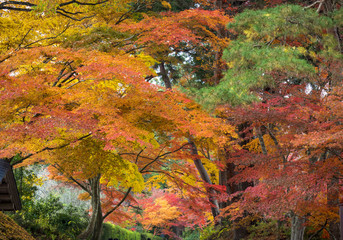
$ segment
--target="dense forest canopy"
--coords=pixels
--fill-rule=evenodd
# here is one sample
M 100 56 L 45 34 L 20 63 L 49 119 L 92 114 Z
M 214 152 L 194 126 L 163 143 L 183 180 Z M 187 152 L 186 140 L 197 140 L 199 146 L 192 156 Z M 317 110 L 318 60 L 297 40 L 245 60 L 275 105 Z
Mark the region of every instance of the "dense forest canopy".
M 343 91 L 342 87 L 343 17 L 342 0 L 301 1 L 271 0 L 168 0 L 83 0 L 13 1 L 1 0 L 0 5 L 0 158 L 14 165 L 24 210 L 11 216 L 34 236 L 49 239 L 80 239 L 129 238 L 128 231 L 104 222 L 109 222 L 140 232 L 139 239 L 146 239 L 148 233 L 170 239 L 340 239 L 338 206 L 342 200 L 343 150 Z M 37 186 L 42 184 L 34 169 L 48 169 L 49 177 L 59 182 L 62 188 L 68 186 L 82 191 L 78 198 L 89 203 L 88 215 L 72 206 L 63 205 L 55 195 L 44 199 L 36 196 Z M 125 235 L 114 235 L 113 228 Z

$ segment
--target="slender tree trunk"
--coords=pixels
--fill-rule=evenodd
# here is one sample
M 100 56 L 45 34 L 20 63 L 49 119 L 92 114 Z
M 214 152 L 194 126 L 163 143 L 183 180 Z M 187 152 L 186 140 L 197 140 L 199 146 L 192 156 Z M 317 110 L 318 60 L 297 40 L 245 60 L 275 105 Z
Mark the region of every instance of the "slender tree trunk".
M 207 184 L 212 185 L 212 183 L 208 174 L 200 159 L 197 157 L 194 161 L 194 163 L 203 181 L 205 181 Z M 207 189 L 209 197 L 209 200 L 212 206 L 211 207 L 212 214 L 215 219 L 219 214 L 219 205 L 217 199 L 213 196 L 216 192 L 212 189 Z M 163 61 L 160 65 L 160 73 L 167 89 L 172 89 L 172 85 L 169 77 L 166 71 L 164 64 L 164 62 Z M 189 138 L 188 140 L 191 146 L 192 151 L 191 149 L 193 155 L 198 156 L 198 152 L 195 143 Z
M 244 191 L 247 187 L 252 186 L 252 182 L 242 182 L 237 184 L 235 183 L 229 183 L 229 180 L 233 178 L 237 174 L 236 167 L 235 163 L 231 162 L 227 162 L 224 170 L 220 172 L 220 184 L 226 186 L 226 190 L 229 195 L 236 193 L 238 191 Z M 242 219 L 240 218 L 231 221 L 232 229 L 232 236 L 230 239 L 234 240 L 238 240 L 246 238 L 249 234 L 245 226 L 240 226 L 239 221 Z M 238 125 L 238 131 L 241 139 L 245 139 L 246 136 L 245 133 L 241 133 L 249 126 L 249 123 L 246 123 Z M 227 201 L 223 204 L 221 204 L 221 208 L 229 206 L 240 199 L 240 196 L 236 196 Z M 223 148 L 223 158 L 228 159 L 229 157 L 227 149 Z M 246 143 L 247 144 L 249 140 L 244 140 L 239 144 L 243 147 Z
M 268 153 L 264 140 L 262 130 L 261 132 L 261 127 L 257 128 L 259 129 L 255 129 L 256 132 L 258 137 L 262 152 L 265 155 L 269 154 Z
M 194 159 L 194 163 L 203 181 L 205 181 L 207 184 L 212 185 L 212 183 L 208 174 L 200 159 L 197 157 L 198 158 Z M 219 214 L 219 205 L 217 199 L 213 196 L 215 193 L 216 192 L 212 189 L 207 189 L 209 197 L 209 200 L 212 206 L 211 207 L 212 214 L 215 219 Z M 198 155 L 198 152 L 195 143 L 190 139 L 188 140 L 191 146 L 192 154 L 196 156 Z
M 297 216 L 296 214 L 292 213 L 291 216 L 291 240 L 302 240 L 304 239 L 305 223 L 305 218 Z
M 305 218 L 299 216 L 292 212 L 291 215 L 291 240 L 303 240 L 304 236 L 305 226 Z M 257 134 L 261 147 L 263 155 L 267 155 L 268 153 L 263 137 L 263 133 L 261 129 L 261 127 L 257 130 Z M 275 145 L 278 149 L 279 153 L 283 160 L 283 163 L 286 164 L 286 157 L 282 154 L 280 146 L 276 138 L 272 132 L 272 131 L 267 128 L 269 127 L 266 127 L 266 131 L 267 130 Z M 280 230 L 279 225 L 280 227 L 282 222 L 278 219 L 278 231 L 277 236 L 278 234 L 278 240 L 280 237 Z
M 232 178 L 236 175 L 235 171 L 235 167 L 236 167 L 234 163 L 227 163 L 225 172 L 226 173 L 222 175 L 227 177 L 226 183 L 227 191 L 229 195 L 234 193 L 238 191 L 243 191 L 249 186 L 251 186 L 251 183 L 247 182 L 242 182 L 238 184 L 233 183 L 229 184 L 228 179 Z M 239 240 L 243 239 L 248 236 L 248 232 L 246 227 L 242 226 L 240 226 L 239 222 L 242 218 L 239 218 L 231 222 L 232 226 L 232 233 L 233 235 L 231 239 L 234 240 Z M 239 201 L 239 196 L 233 198 L 225 203 L 224 207 L 228 206 L 237 201 Z
M 339 207 L 339 182 L 338 178 L 332 177 L 332 178 L 328 184 L 327 187 L 327 203 L 329 208 L 333 209 L 337 209 L 337 213 L 338 215 Z M 339 222 L 333 221 L 329 221 L 329 229 L 330 235 L 334 236 L 335 239 L 340 239 L 340 229 Z
M 225 168 L 225 170 L 221 170 L 219 173 L 219 185 L 226 186 L 226 192 L 229 193 L 228 182 L 228 172 Z M 222 209 L 226 207 L 227 207 L 227 203 L 225 202 L 221 202 L 220 204 L 219 202 L 220 209 Z
M 277 220 L 277 240 L 281 240 L 281 228 L 283 224 L 283 221 L 279 220 Z
M 100 175 L 97 176 L 89 180 L 90 187 L 91 191 L 91 200 L 92 212 L 90 220 L 87 227 L 84 232 L 81 233 L 78 237 L 78 239 L 85 240 L 100 240 L 102 229 L 103 218 L 102 213 L 100 197 Z
M 159 66 L 160 68 L 160 73 L 162 77 L 162 79 L 164 83 L 166 88 L 168 89 L 172 89 L 172 87 L 170 79 L 167 72 L 165 68 L 165 63 L 163 62 L 161 62 Z

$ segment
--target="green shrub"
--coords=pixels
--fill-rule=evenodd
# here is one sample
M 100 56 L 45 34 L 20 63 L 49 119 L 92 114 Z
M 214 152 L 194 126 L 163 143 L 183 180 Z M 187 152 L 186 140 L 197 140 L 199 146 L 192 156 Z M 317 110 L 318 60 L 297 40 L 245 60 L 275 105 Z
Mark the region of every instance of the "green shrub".
M 200 236 L 200 240 L 205 240 L 207 239 L 215 233 L 218 231 L 214 228 L 214 226 L 212 225 L 208 225 L 208 226 L 204 228 L 201 232 Z
M 103 228 L 102 235 L 101 239 L 106 240 L 110 238 L 116 238 L 120 240 L 141 240 L 141 236 L 140 233 L 136 232 L 133 232 L 115 225 L 107 222 L 103 224 Z
M 22 210 L 16 213 L 11 216 L 17 223 L 31 233 L 34 237 L 46 239 L 76 239 L 76 237 L 83 229 L 87 225 L 88 217 L 88 213 L 82 209 L 69 205 L 65 205 L 61 203 L 59 197 L 50 194 L 47 198 L 35 200 L 35 201 L 28 202 L 24 205 Z
M 214 227 L 213 225 L 209 225 L 201 231 L 200 236 L 200 240 L 220 240 L 233 239 L 232 231 L 233 230 L 225 226 L 220 226 Z
M 152 240 L 160 240 L 163 238 L 154 235 L 150 233 L 141 233 L 141 240 L 148 240 L 150 238 Z
M 200 233 L 199 229 L 192 229 L 186 228 L 185 231 L 184 231 L 182 236 L 184 240 L 199 240 L 200 238 Z
M 152 240 L 162 240 L 162 238 L 154 235 L 150 233 L 143 233 L 135 232 L 125 229 L 113 224 L 107 222 L 103 224 L 102 238 L 101 236 L 101 240 L 107 240 L 110 238 L 122 240 L 148 240 L 149 238 Z
M 290 235 L 288 232 L 289 229 L 283 224 L 279 224 L 279 227 L 277 221 L 273 220 L 261 220 L 252 225 L 247 228 L 250 234 L 247 238 L 249 240 L 261 239 L 259 240 L 268 239 L 272 239 L 276 238 L 283 239 L 289 239 Z

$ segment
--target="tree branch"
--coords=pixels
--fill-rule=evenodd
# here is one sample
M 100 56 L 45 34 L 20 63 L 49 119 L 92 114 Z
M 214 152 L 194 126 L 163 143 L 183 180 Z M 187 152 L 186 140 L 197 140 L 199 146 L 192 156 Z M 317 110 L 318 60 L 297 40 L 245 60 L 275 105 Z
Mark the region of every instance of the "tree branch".
M 138 159 L 140 155 L 145 149 L 146 148 L 143 149 L 138 153 L 136 157 L 135 164 L 137 164 L 138 160 Z
M 56 13 L 60 14 L 61 15 L 66 17 L 75 21 L 81 21 L 85 19 L 94 17 L 96 15 L 87 16 L 80 18 L 75 18 L 66 14 L 62 12 L 57 10 Z
M 325 0 L 321 0 L 319 5 L 316 11 L 318 13 L 319 13 Z
M 92 133 L 87 134 L 71 142 L 63 144 L 59 146 L 55 147 L 46 147 L 34 153 L 29 154 L 26 156 L 21 158 L 20 161 L 17 162 L 11 165 L 13 166 L 17 164 L 21 163 L 25 160 L 33 156 L 46 151 L 55 150 L 63 148 L 70 145 L 72 143 L 76 143 L 74 142 L 80 141 L 92 135 Z
M 263 154 L 266 155 L 268 154 L 265 143 L 263 137 L 260 127 L 257 129 L 255 129 L 257 134 L 257 136 L 259 140 L 262 151 Z
M 279 153 L 283 160 L 283 163 L 286 163 L 287 161 L 286 157 L 283 155 L 279 144 L 278 141 L 275 136 L 269 128 L 270 127 L 266 127 L 267 131 L 268 131 L 269 135 L 272 139 L 275 145 L 278 149 Z
M 121 155 L 126 155 L 137 156 L 137 153 L 118 153 L 118 155 L 123 156 Z M 154 158 L 152 158 L 145 156 L 140 156 L 140 158 L 142 158 L 150 160 L 154 160 Z
M 66 14 L 75 15 L 82 14 L 85 12 L 71 12 L 59 7 L 55 10 L 61 11 Z
M 69 22 L 63 30 L 61 30 L 63 31 L 54 36 L 50 37 L 43 38 L 28 44 L 21 48 L 27 48 L 32 45 L 42 41 L 51 39 L 55 39 L 64 33 L 69 28 L 71 24 Z
M 58 6 L 57 4 L 56 13 L 66 17 L 75 21 L 81 21 L 88 18 L 94 17 L 96 15 L 87 16 L 80 18 L 75 18 L 70 15 L 76 15 L 84 13 L 82 12 L 71 12 L 64 9 L 62 8 L 64 7 L 73 4 L 81 5 L 86 6 L 92 6 L 104 4 L 105 3 L 110 1 L 108 0 L 100 1 L 92 3 L 77 1 L 78 0 L 67 1 L 69 2 L 60 3 Z M 10 1 L 5 1 L 7 2 L 0 3 L 0 10 L 5 10 L 22 11 L 29 12 L 33 11 L 37 4 L 29 3 L 31 2 Z
M 22 8 L 10 7 L 4 7 L 0 8 L 0 9 L 9 10 L 19 11 L 30 12 L 33 10 L 31 9 Z
M 187 143 L 178 148 L 173 151 L 167 152 L 163 154 L 159 155 L 149 163 L 144 166 L 140 171 L 140 173 L 144 172 L 145 169 L 149 166 L 155 162 L 159 159 L 163 157 L 178 151 L 185 147 L 187 145 L 189 145 L 189 143 Z M 119 208 L 121 204 L 125 201 L 132 189 L 132 187 L 130 187 L 125 194 L 119 203 L 104 215 L 103 218 L 104 219 L 107 217 L 117 209 Z M 141 153 L 142 153 L 144 149 L 143 148 L 136 156 L 136 161 Z M 133 153 L 124 153 L 119 155 L 125 155 L 123 154 L 129 155 L 133 155 Z
M 109 211 L 103 216 L 103 220 L 107 217 L 117 209 L 121 206 L 121 204 L 125 201 L 132 189 L 132 187 L 130 187 L 125 194 L 119 203 Z
M 329 234 L 333 240 L 337 240 L 333 233 L 327 228 L 325 226 L 324 228 Z
M 121 15 L 117 21 L 116 21 L 115 25 L 117 25 L 124 21 L 128 18 L 129 18 L 129 14 L 133 12 L 133 11 L 136 9 L 132 8 L 130 10 Z
M 0 3 L 0 10 L 9 10 L 20 11 L 24 11 L 29 12 L 33 10 L 32 7 L 34 7 L 37 5 L 32 3 L 27 2 L 13 1 L 8 1 Z M 29 7 L 31 8 L 19 8 L 22 7 L 26 7 L 24 6 Z
M 91 191 L 84 185 L 77 180 L 73 177 L 70 175 L 71 176 L 66 176 L 75 183 L 82 189 L 91 195 L 92 195 Z M 66 173 L 59 164 L 56 163 L 52 165 L 54 167 L 59 171 L 64 174 L 66 174 Z
M 307 9 L 312 7 L 319 3 L 323 2 L 323 0 L 319 0 L 317 1 L 316 1 L 313 3 L 309 5 L 304 7 L 304 9 Z
M 110 0 L 106 0 L 98 2 L 92 3 L 82 2 L 75 0 L 73 0 L 71 1 L 59 4 L 59 7 L 68 6 L 66 5 L 74 4 L 74 3 L 79 5 L 92 6 L 99 5 L 107 2 Z
M 187 143 L 178 148 L 173 151 L 167 152 L 163 154 L 159 155 L 152 161 L 144 166 L 140 171 L 141 172 L 143 171 L 159 159 L 163 157 L 176 152 L 181 150 L 183 148 L 188 145 L 189 145 L 191 144 Z
M 327 218 L 323 226 L 317 231 L 308 238 L 308 240 L 310 240 L 317 235 L 323 230 L 324 230 L 325 226 L 326 227 L 328 219 Z
M 23 37 L 21 41 L 18 45 L 18 47 L 14 50 L 17 51 L 21 48 L 21 46 L 23 43 L 25 39 L 32 30 L 34 28 L 30 28 L 28 31 Z

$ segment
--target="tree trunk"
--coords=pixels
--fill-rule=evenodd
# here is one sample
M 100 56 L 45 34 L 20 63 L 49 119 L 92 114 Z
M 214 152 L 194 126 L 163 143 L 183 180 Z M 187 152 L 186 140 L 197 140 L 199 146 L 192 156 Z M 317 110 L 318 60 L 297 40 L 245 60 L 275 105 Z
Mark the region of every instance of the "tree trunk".
M 226 192 L 229 193 L 228 180 L 228 172 L 226 169 L 224 170 L 219 171 L 219 185 L 225 186 L 226 188 Z M 222 209 L 226 207 L 227 207 L 227 205 L 225 201 L 220 203 L 219 204 L 220 209 Z
M 205 181 L 207 184 L 212 185 L 212 183 L 208 174 L 200 159 L 197 157 L 198 158 L 194 159 L 194 163 L 203 181 Z M 213 196 L 215 193 L 216 192 L 212 189 L 207 189 L 208 194 L 209 196 L 209 200 L 212 206 L 211 207 L 212 214 L 215 219 L 219 214 L 219 205 L 217 199 Z M 191 146 L 192 152 L 193 155 L 197 156 L 198 154 L 198 152 L 195 143 L 190 139 L 188 139 L 189 142 Z
M 332 177 L 330 181 L 327 185 L 327 203 L 329 208 L 332 209 L 337 209 L 337 213 L 338 215 L 339 207 L 339 180 L 336 176 Z M 329 221 L 329 231 L 331 236 L 334 236 L 335 239 L 340 239 L 340 229 L 339 222 L 335 221 Z
M 264 141 L 263 134 L 261 130 L 261 127 L 260 127 L 257 129 L 255 128 L 256 133 L 259 140 L 259 141 L 261 148 L 262 152 L 264 155 L 268 155 L 268 152 Z
M 227 162 L 224 170 L 219 173 L 221 178 L 220 183 L 226 186 L 226 190 L 229 195 L 236 193 L 238 191 L 244 191 L 248 187 L 254 184 L 251 182 L 242 182 L 237 184 L 235 183 L 229 183 L 229 180 L 235 176 L 238 173 L 235 171 L 236 167 L 235 163 L 231 162 Z M 249 234 L 246 227 L 240 226 L 239 221 L 242 219 L 240 218 L 231 221 L 232 228 L 232 232 L 233 236 L 229 239 L 238 240 L 246 238 Z M 242 147 L 250 141 L 246 137 L 246 133 L 243 133 L 246 128 L 249 127 L 249 123 L 238 124 L 238 131 L 241 139 L 244 139 L 239 143 Z M 227 201 L 223 204 L 221 204 L 221 208 L 229 206 L 233 203 L 239 201 L 240 197 L 239 195 L 234 197 Z M 222 154 L 224 159 L 229 159 L 228 150 L 224 148 Z
M 292 213 L 291 216 L 291 240 L 302 240 L 304 239 L 305 223 L 305 218 L 297 216 L 296 214 Z
M 159 66 L 160 68 L 160 73 L 162 77 L 162 79 L 165 85 L 166 89 L 172 89 L 172 87 L 170 79 L 167 72 L 165 68 L 165 63 L 163 62 L 161 62 Z
M 209 176 L 200 159 L 197 157 L 194 161 L 194 163 L 203 181 L 205 181 L 207 184 L 212 185 L 212 183 Z M 213 196 L 216 192 L 212 189 L 207 189 L 207 192 L 209 196 L 209 200 L 212 206 L 211 207 L 213 217 L 216 218 L 219 214 L 219 205 L 217 199 Z M 172 89 L 172 85 L 169 77 L 166 71 L 164 64 L 164 62 L 161 62 L 160 67 L 160 73 L 165 84 L 166 89 Z M 193 155 L 197 156 L 198 152 L 195 143 L 189 138 L 188 140 L 191 146 L 192 152 Z
M 85 240 L 100 240 L 102 229 L 103 218 L 102 213 L 100 197 L 100 175 L 97 176 L 91 179 L 89 179 L 89 183 L 91 191 L 91 200 L 92 212 L 90 220 L 87 227 L 78 237 L 78 239 Z

